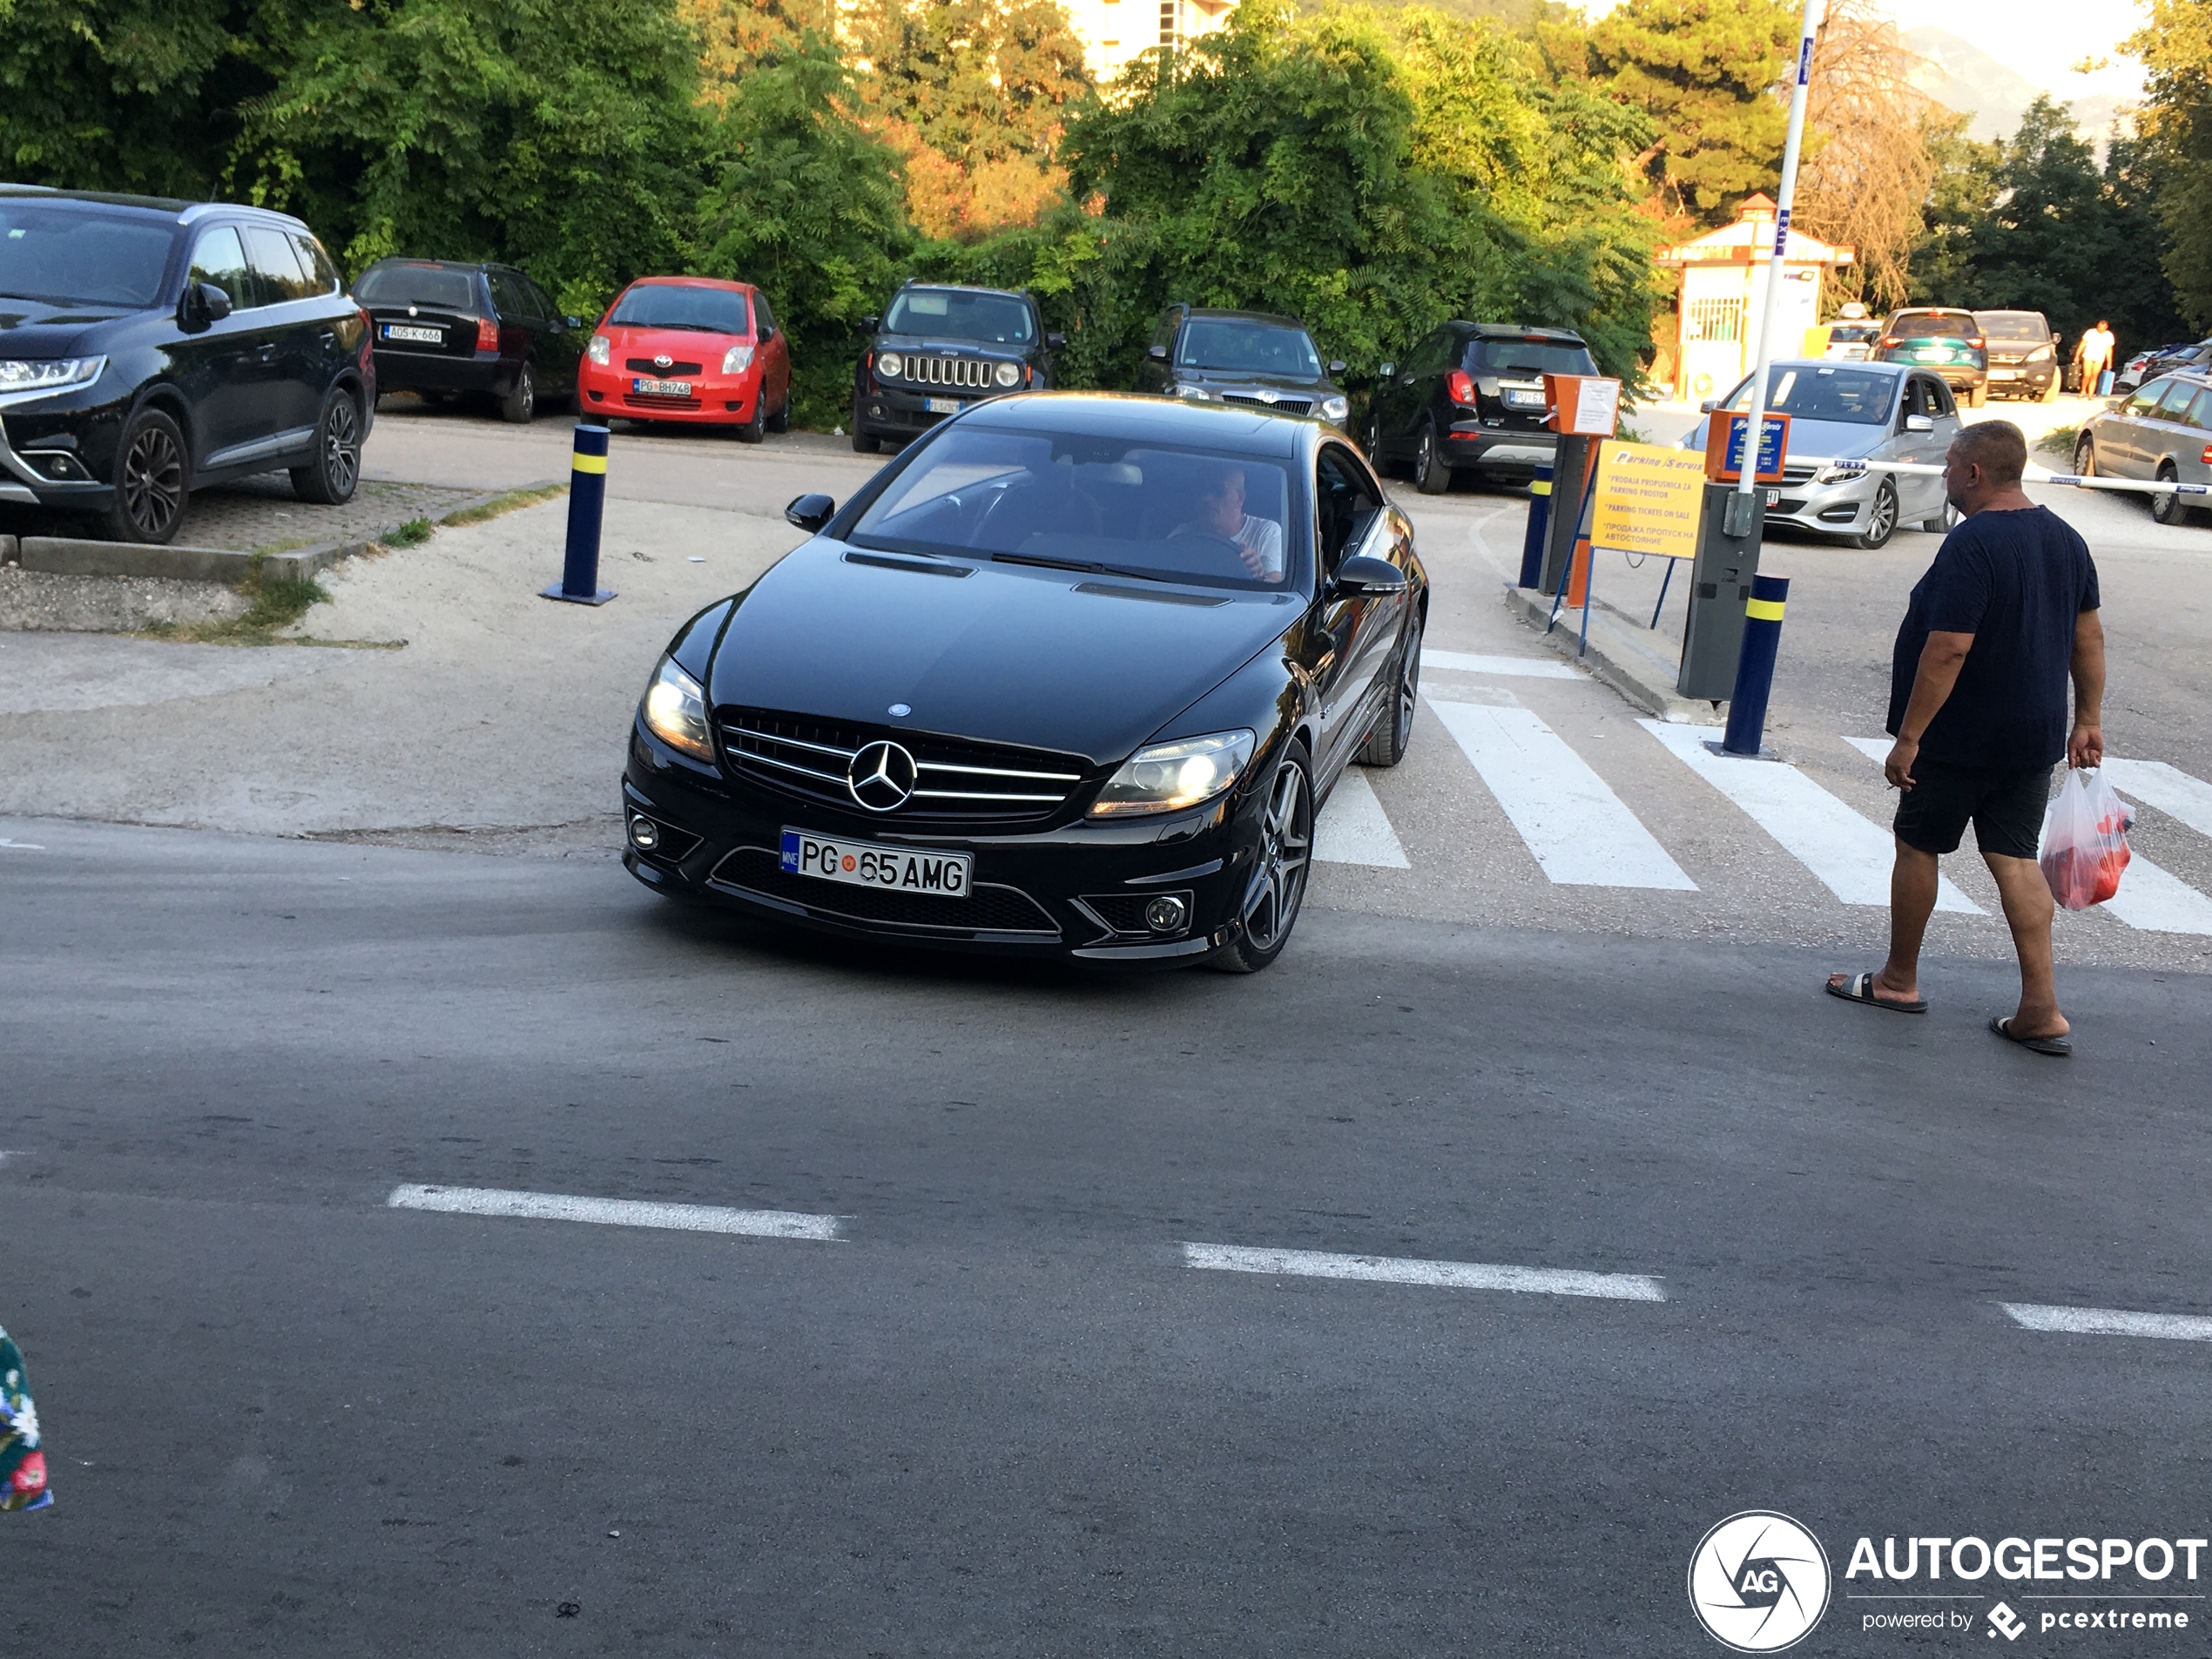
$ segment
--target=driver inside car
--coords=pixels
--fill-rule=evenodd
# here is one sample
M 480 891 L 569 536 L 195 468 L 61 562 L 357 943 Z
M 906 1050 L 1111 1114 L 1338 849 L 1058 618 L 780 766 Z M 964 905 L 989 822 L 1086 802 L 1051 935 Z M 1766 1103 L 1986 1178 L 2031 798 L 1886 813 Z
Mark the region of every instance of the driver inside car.
M 1230 463 L 1210 463 L 1202 474 L 1195 512 L 1172 531 L 1172 536 L 1213 536 L 1236 543 L 1246 569 L 1256 580 L 1278 583 L 1285 578 L 1282 528 L 1272 521 L 1246 515 L 1246 482 L 1244 468 Z

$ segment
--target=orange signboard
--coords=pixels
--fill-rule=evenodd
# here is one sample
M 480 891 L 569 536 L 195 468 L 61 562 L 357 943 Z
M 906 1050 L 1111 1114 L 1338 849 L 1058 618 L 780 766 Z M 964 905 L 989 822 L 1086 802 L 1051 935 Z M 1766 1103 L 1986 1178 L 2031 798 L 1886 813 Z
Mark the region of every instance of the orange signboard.
M 1714 482 L 1739 482 L 1745 434 L 1750 423 L 1749 412 L 1715 410 L 1708 417 L 1704 461 L 1706 478 Z M 1756 483 L 1782 483 L 1791 416 L 1766 412 L 1762 418 L 1762 433 L 1757 459 Z
M 1620 381 L 1608 378 L 1547 374 L 1544 377 L 1548 410 L 1547 424 L 1561 434 L 1610 438 L 1615 435 L 1619 416 Z

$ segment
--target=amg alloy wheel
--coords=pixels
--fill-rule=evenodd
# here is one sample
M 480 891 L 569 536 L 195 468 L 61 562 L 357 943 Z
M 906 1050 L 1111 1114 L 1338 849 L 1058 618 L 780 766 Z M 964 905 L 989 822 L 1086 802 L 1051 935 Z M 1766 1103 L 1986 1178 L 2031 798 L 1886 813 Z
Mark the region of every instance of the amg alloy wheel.
M 1285 945 L 1300 910 L 1309 867 L 1312 833 L 1312 799 L 1310 777 L 1304 749 L 1294 744 L 1285 753 L 1269 787 L 1267 804 L 1261 819 L 1261 838 L 1253 873 L 1245 890 L 1238 938 L 1214 958 L 1211 964 L 1228 972 L 1254 973 L 1271 964 Z
M 306 465 L 290 469 L 290 477 L 296 496 L 303 501 L 325 504 L 341 504 L 352 499 L 360 478 L 361 439 L 360 415 L 353 396 L 341 387 L 330 394 L 317 428 L 314 457 Z
M 1369 734 L 1357 757 L 1361 765 L 1374 767 L 1396 766 L 1406 752 L 1418 702 L 1422 624 L 1418 617 L 1409 627 L 1398 666 L 1397 691 L 1390 706 L 1379 716 L 1374 730 Z
M 105 516 L 108 528 L 118 539 L 157 545 L 172 541 L 184 519 L 187 500 L 185 448 L 180 429 L 172 417 L 158 409 L 144 409 L 133 417 L 125 431 L 118 462 L 116 500 Z

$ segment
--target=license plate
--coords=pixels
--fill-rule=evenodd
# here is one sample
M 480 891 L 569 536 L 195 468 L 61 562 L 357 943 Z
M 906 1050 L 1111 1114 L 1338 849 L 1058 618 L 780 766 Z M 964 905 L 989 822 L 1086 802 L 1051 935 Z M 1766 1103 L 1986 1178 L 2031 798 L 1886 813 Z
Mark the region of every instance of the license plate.
M 688 397 L 691 395 L 692 383 L 687 381 L 643 378 L 635 378 L 632 382 L 633 395 L 678 397 Z
M 934 397 L 926 397 L 924 401 L 927 412 L 946 415 L 957 415 L 966 407 L 961 400 Z
M 382 335 L 386 340 L 437 345 L 443 344 L 445 332 L 439 327 L 395 324 L 386 324 L 382 329 Z
M 786 826 L 781 833 L 781 868 L 789 873 L 848 885 L 962 899 L 969 893 L 972 855 L 829 839 Z
M 1503 401 L 1509 407 L 1522 408 L 1541 408 L 1545 407 L 1545 394 L 1540 391 L 1525 391 L 1509 390 L 1504 393 Z
M 1989 371 L 1989 378 L 1993 380 L 2016 380 L 2021 378 L 2022 370 L 2006 368 L 1997 368 Z

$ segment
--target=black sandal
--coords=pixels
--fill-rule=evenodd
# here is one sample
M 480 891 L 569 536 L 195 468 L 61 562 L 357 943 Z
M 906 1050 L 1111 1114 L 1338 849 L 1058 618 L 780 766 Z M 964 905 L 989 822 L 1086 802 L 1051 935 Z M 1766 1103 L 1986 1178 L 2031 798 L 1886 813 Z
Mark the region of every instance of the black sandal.
M 1876 997 L 1873 991 L 1874 972 L 1863 972 L 1851 977 L 1842 988 L 1830 981 L 1824 986 L 1829 994 L 1842 999 L 1898 1013 L 1925 1015 L 1928 1010 L 1928 1004 L 1924 999 L 1908 1002 Z
M 2071 1045 L 2067 1037 L 2061 1035 L 2042 1036 L 2027 1036 L 2017 1035 L 2010 1030 L 2010 1017 L 1992 1017 L 1987 1025 L 1991 1031 L 2012 1042 L 2041 1055 L 2055 1057 L 2070 1057 Z

